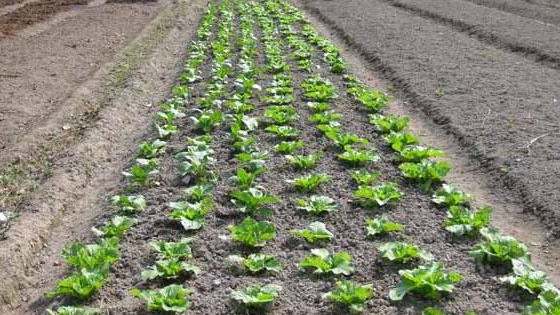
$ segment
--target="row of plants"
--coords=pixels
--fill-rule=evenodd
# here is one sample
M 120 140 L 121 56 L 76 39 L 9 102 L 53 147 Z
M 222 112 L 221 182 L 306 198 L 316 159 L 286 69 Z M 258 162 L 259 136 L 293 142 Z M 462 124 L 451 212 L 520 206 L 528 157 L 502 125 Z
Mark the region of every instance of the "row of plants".
M 232 148 L 236 158 L 238 167 L 235 174 L 231 177 L 229 181 L 233 188 L 230 192 L 231 202 L 238 213 L 245 218 L 237 224 L 228 226 L 232 240 L 242 248 L 247 249 L 244 254 L 233 254 L 228 257 L 228 263 L 232 271 L 241 275 L 271 274 L 280 272 L 282 264 L 274 255 L 263 251 L 268 242 L 276 237 L 276 227 L 269 219 L 275 214 L 271 205 L 280 202 L 279 198 L 267 192 L 266 188 L 258 184 L 258 178 L 267 171 L 266 163 L 269 158 L 269 153 L 263 149 L 256 134 L 262 117 L 247 116 L 256 110 L 252 102 L 256 97 L 256 92 L 263 89 L 255 82 L 262 77 L 258 75 L 262 71 L 270 73 L 276 73 L 282 70 L 285 66 L 283 58 L 274 41 L 274 32 L 263 13 L 262 7 L 256 2 L 242 2 L 248 4 L 262 34 L 261 40 L 265 63 L 264 69 L 259 69 L 255 60 L 258 56 L 257 45 L 252 29 L 246 33 L 251 39 L 249 48 L 241 48 L 241 58 L 251 65 L 251 71 L 243 76 L 249 79 L 252 85 L 245 89 L 237 89 L 234 96 L 243 95 L 242 99 L 246 100 L 244 110 L 235 110 L 236 119 L 231 128 Z M 234 308 L 241 312 L 250 312 L 264 309 L 276 299 L 283 288 L 279 285 L 267 282 L 251 283 L 232 291 L 230 295 Z M 264 116 L 268 119 L 279 113 L 265 112 Z M 264 89 L 268 92 L 268 87 Z
M 212 133 L 222 122 L 224 118 L 221 109 L 222 101 L 226 96 L 228 91 L 227 87 L 233 70 L 232 64 L 233 60 L 235 15 L 237 11 L 232 3 L 228 1 L 223 1 L 218 8 L 220 19 L 217 25 L 216 37 L 209 43 L 211 57 L 210 68 L 210 75 L 208 82 L 204 82 L 203 93 L 196 98 L 196 105 L 192 101 L 188 104 L 197 106 L 190 109 L 195 115 L 188 117 L 192 129 L 200 135 L 193 137 L 186 137 L 187 145 L 186 149 L 176 154 L 179 164 L 178 168 L 182 183 L 187 185 L 184 196 L 178 201 L 169 203 L 170 212 L 169 219 L 178 223 L 185 232 L 194 232 L 204 227 L 206 215 L 215 207 L 212 195 L 218 177 L 213 169 L 216 163 L 212 147 Z M 160 311 L 172 313 L 182 313 L 191 307 L 190 296 L 194 291 L 183 287 L 182 283 L 186 276 L 196 275 L 201 271 L 197 266 L 191 263 L 193 257 L 190 238 L 184 238 L 177 242 L 156 241 L 149 244 L 157 252 L 155 263 L 142 272 L 141 276 L 143 281 L 158 279 L 177 282 L 158 289 L 146 289 L 142 290 L 135 288 L 129 291 L 132 295 L 145 301 L 148 311 Z
M 160 158 L 166 153 L 167 140 L 178 131 L 176 120 L 185 116 L 184 105 L 188 103 L 190 95 L 188 85 L 200 79 L 200 67 L 206 58 L 208 47 L 206 42 L 211 35 L 211 30 L 217 18 L 218 9 L 210 4 L 197 32 L 198 41 L 194 41 L 187 53 L 188 57 L 179 79 L 180 84 L 173 88 L 171 97 L 162 104 L 154 119 L 154 127 L 157 138 L 152 141 L 144 141 L 138 147 L 137 159 L 133 165 L 122 173 L 126 180 L 127 185 L 122 194 L 113 196 L 110 201 L 119 211 L 102 226 L 91 228 L 100 241 L 92 244 L 74 243 L 63 248 L 62 257 L 71 268 L 71 274 L 59 282 L 53 290 L 45 295 L 49 298 L 68 297 L 71 304 L 81 304 L 88 301 L 109 279 L 111 265 L 120 259 L 119 243 L 127 231 L 135 222 L 134 215 L 147 208 L 147 203 L 142 191 L 150 187 L 158 185 L 157 179 Z M 151 244 L 165 260 L 157 261 L 170 270 L 177 267 L 176 260 L 190 255 L 190 248 L 186 239 L 178 243 L 158 242 Z M 47 310 L 48 315 L 87 315 L 100 314 L 100 309 L 84 306 L 67 305 Z M 156 278 L 155 270 L 142 272 L 142 278 Z
M 524 310 L 524 314 L 554 314 L 560 305 L 559 292 L 544 273 L 535 269 L 532 264 L 526 246 L 510 236 L 505 235 L 489 225 L 492 208 L 488 207 L 477 209 L 473 207 L 474 198 L 451 185 L 444 182 L 445 177 L 451 168 L 449 164 L 436 159 L 444 155 L 442 151 L 420 145 L 417 137 L 405 129 L 408 125 L 408 117 L 381 114 L 381 110 L 389 103 L 389 99 L 384 93 L 369 88 L 355 77 L 345 73 L 344 69 L 333 69 L 338 64 L 345 64 L 339 52 L 331 42 L 321 37 L 299 10 L 285 1 L 275 1 L 274 7 L 279 16 L 279 20 L 287 20 L 292 26 L 294 22 L 301 22 L 301 35 L 321 51 L 324 59 L 329 65 L 332 73 L 343 73 L 347 92 L 362 109 L 369 113 L 368 119 L 396 154 L 395 160 L 403 176 L 418 186 L 421 191 L 430 195 L 433 202 L 446 209 L 447 217 L 443 223 L 446 230 L 458 237 L 478 237 L 482 239 L 468 254 L 477 264 L 495 266 L 509 270 L 509 274 L 499 279 L 508 285 L 523 290 L 536 297 L 535 301 Z M 413 284 L 422 289 L 428 298 L 439 298 L 439 294 L 434 294 L 426 281 L 440 277 L 442 288 L 451 289 L 453 283 L 460 279 L 459 275 L 451 273 L 446 275 L 441 273 L 441 265 L 433 263 L 428 266 L 421 266 L 413 270 L 402 270 L 398 273 L 403 277 L 403 282 L 395 289 L 390 292 L 391 300 L 400 300 Z M 379 248 L 384 258 L 392 260 L 402 260 L 414 257 L 429 261 L 422 250 L 405 244 L 387 243 Z M 385 228 L 389 231 L 402 231 L 402 226 L 383 217 L 368 221 L 368 234 L 376 235 Z M 429 309 L 434 314 L 438 314 L 436 309 Z

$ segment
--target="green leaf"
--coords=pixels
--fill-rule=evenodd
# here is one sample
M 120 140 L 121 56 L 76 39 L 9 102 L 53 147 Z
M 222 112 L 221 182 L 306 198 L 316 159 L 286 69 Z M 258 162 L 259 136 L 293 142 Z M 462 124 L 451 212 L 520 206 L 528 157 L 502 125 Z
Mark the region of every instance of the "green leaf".
M 287 182 L 293 185 L 297 190 L 301 192 L 308 193 L 316 190 L 322 184 L 327 182 L 331 180 L 331 177 L 325 174 L 315 173 L 308 175 L 297 178 L 293 180 L 287 180 Z
M 109 220 L 101 230 L 92 227 L 93 232 L 97 235 L 103 237 L 114 237 L 121 238 L 132 225 L 135 221 L 129 217 L 116 215 Z
M 361 170 L 357 170 L 351 171 L 352 180 L 353 179 L 356 183 L 356 184 L 360 186 L 365 185 L 371 185 L 379 176 L 380 175 L 376 172 L 370 172 L 365 169 L 359 169 Z
M 238 191 L 234 191 L 231 195 L 233 199 L 231 201 L 237 208 L 237 210 L 243 213 L 253 214 L 258 213 L 265 215 L 271 214 L 272 210 L 271 210 L 264 205 L 273 203 L 277 203 L 281 200 L 274 195 L 269 195 L 262 191 L 257 188 L 249 188 L 249 189 Z
M 299 266 L 304 269 L 312 269 L 314 273 L 322 274 L 327 273 L 331 273 L 337 275 L 341 274 L 347 276 L 352 274 L 354 270 L 352 266 L 352 258 L 348 253 L 342 252 L 330 254 L 328 250 L 323 248 L 311 249 L 312 255 L 305 258 L 300 262 Z
M 170 218 L 174 220 L 179 221 L 185 230 L 195 230 L 200 229 L 203 225 L 205 221 L 205 217 L 208 212 L 213 209 L 213 201 L 208 198 L 198 202 L 192 203 L 184 201 L 174 202 L 169 203 L 172 210 L 170 214 Z
M 378 249 L 381 253 L 383 258 L 387 260 L 405 264 L 415 261 L 420 260 L 429 261 L 433 260 L 433 256 L 426 251 L 420 248 L 416 245 L 396 241 L 398 242 L 388 242 L 378 246 Z
M 261 247 L 265 245 L 268 240 L 270 240 L 276 236 L 276 232 L 275 228 L 273 224 L 267 221 L 257 221 L 250 217 L 246 217 L 239 225 L 233 226 L 229 226 L 229 229 L 232 234 L 232 238 L 234 241 L 247 246 L 254 247 Z
M 283 154 L 292 154 L 295 150 L 304 146 L 304 145 L 303 141 L 298 140 L 296 141 L 283 141 L 276 145 L 274 147 L 277 152 Z
M 84 307 L 64 306 L 60 306 L 56 311 L 50 310 L 52 309 L 47 309 L 47 315 L 94 315 L 101 314 L 101 310 L 97 308 Z
M 451 185 L 444 183 L 432 196 L 432 200 L 434 203 L 443 205 L 448 207 L 455 206 L 459 206 L 467 204 L 468 202 L 474 200 L 472 196 L 468 194 L 463 192 L 455 187 Z
M 276 272 L 280 272 L 281 268 L 281 262 L 272 255 L 266 254 L 258 253 L 256 254 L 251 254 L 245 258 L 241 256 L 236 255 L 232 255 L 228 256 L 228 260 L 233 263 L 242 266 L 242 268 L 252 273 L 259 273 L 265 271 Z
M 390 221 L 384 214 L 383 216 L 371 219 L 366 220 L 367 236 L 373 237 L 378 236 L 385 235 L 391 232 L 401 232 L 404 230 L 404 226 L 398 223 Z
M 308 243 L 314 243 L 322 241 L 330 241 L 334 235 L 329 231 L 327 229 L 324 223 L 316 221 L 311 223 L 307 229 L 294 230 L 290 230 L 290 234 L 304 238 Z
M 254 308 L 258 309 L 263 308 L 274 301 L 278 296 L 282 288 L 280 286 L 272 284 L 268 284 L 263 286 L 257 285 L 253 285 L 247 286 L 239 290 L 233 291 L 231 294 L 231 298 L 236 302 L 245 307 L 250 308 Z
M 385 116 L 377 114 L 369 115 L 369 122 L 374 125 L 375 125 L 378 130 L 382 133 L 399 132 L 408 126 L 409 118 L 405 116 L 401 117 L 389 115 Z
M 339 155 L 338 154 L 338 159 L 344 163 L 350 166 L 354 167 L 362 165 L 369 162 L 374 162 L 378 160 L 379 156 L 375 150 L 370 150 L 363 148 L 352 148 L 351 146 L 347 146 L 344 148 L 345 152 Z
M 338 210 L 338 207 L 334 199 L 327 196 L 315 195 L 310 197 L 309 201 L 303 199 L 295 198 L 298 205 L 298 209 L 304 210 L 315 215 L 319 215 L 324 212 L 333 212 Z
M 489 224 L 492 208 L 488 207 L 484 207 L 476 212 L 474 212 L 470 209 L 459 206 L 451 206 L 448 211 L 446 220 L 444 221 L 444 225 L 447 230 L 457 236 L 472 235 Z
M 134 213 L 139 212 L 145 210 L 147 205 L 145 198 L 141 195 L 116 195 L 111 198 L 111 203 L 119 207 L 121 211 L 128 213 Z
M 351 313 L 362 313 L 365 309 L 365 302 L 370 299 L 373 294 L 373 289 L 372 285 L 359 285 L 351 281 L 337 281 L 336 286 L 334 290 L 323 295 L 323 298 L 327 298 L 332 301 L 346 307 Z
M 488 228 L 481 228 L 480 233 L 485 240 L 475 246 L 469 253 L 469 256 L 474 259 L 478 263 L 483 264 L 504 265 L 507 267 L 512 268 L 512 260 L 517 259 L 529 262 L 530 260 L 530 255 L 526 246 L 511 236 L 505 235 L 496 230 Z
M 347 132 L 342 132 L 338 130 L 325 131 L 325 135 L 337 145 L 341 148 L 345 148 L 347 146 L 357 144 L 369 144 L 369 141 L 367 139 L 359 137 L 359 136 L 353 133 Z
M 450 171 L 451 167 L 448 163 L 444 162 L 437 162 L 426 160 L 424 160 L 418 163 L 402 163 L 399 167 L 404 177 L 408 178 L 412 180 L 418 184 L 420 189 L 425 192 L 428 192 L 433 184 L 443 181 L 448 172 Z
M 324 155 L 320 152 L 316 152 L 308 155 L 287 155 L 285 156 L 289 163 L 293 166 L 298 170 L 310 169 L 314 167 L 319 159 Z
M 535 301 L 530 305 L 525 308 L 523 315 L 556 315 L 560 314 L 560 292 L 556 289 L 552 289 L 541 293 Z
M 375 186 L 361 186 L 354 192 L 353 196 L 358 202 L 364 206 L 369 207 L 381 207 L 393 202 L 399 201 L 404 194 L 398 189 L 397 184 L 388 182 L 381 185 Z
M 554 286 L 544 272 L 536 270 L 525 261 L 514 259 L 512 260 L 513 272 L 506 276 L 500 278 L 501 281 L 513 287 L 521 289 L 526 291 L 533 295 L 537 295 L 542 292 L 547 290 L 554 289 Z
M 403 131 L 399 132 L 392 132 L 388 135 L 384 137 L 385 141 L 390 145 L 393 150 L 397 152 L 401 152 L 406 146 L 411 145 L 418 143 L 418 138 L 410 132 Z
M 399 153 L 399 156 L 402 161 L 407 162 L 420 162 L 423 160 L 434 157 L 440 157 L 445 156 L 444 152 L 440 150 L 435 149 L 421 146 L 417 145 L 405 146 Z
M 426 266 L 420 266 L 414 269 L 408 270 L 400 270 L 399 273 L 402 279 L 396 288 L 392 289 L 389 294 L 390 299 L 394 301 L 401 301 L 407 293 L 416 293 L 428 299 L 439 299 L 442 293 L 451 293 L 454 288 L 454 284 L 462 280 L 463 276 L 454 272 L 446 272 L 444 269 L 442 264 L 434 262 Z
M 289 140 L 297 138 L 299 134 L 298 130 L 293 127 L 289 126 L 282 126 L 272 125 L 265 128 L 265 132 L 266 131 L 273 133 L 279 138 L 285 140 Z
M 193 292 L 192 290 L 186 289 L 180 285 L 172 284 L 160 289 L 154 290 L 142 290 L 134 289 L 130 290 L 130 294 L 135 297 L 142 299 L 146 302 L 148 311 L 162 311 L 176 313 L 181 313 L 190 308 L 191 304 L 188 298 Z

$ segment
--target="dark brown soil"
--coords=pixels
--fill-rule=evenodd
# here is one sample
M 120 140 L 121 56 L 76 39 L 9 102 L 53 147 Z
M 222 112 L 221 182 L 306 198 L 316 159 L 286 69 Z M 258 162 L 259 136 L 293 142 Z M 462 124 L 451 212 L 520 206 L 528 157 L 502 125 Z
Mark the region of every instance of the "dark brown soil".
M 262 251 L 275 254 L 283 263 L 282 273 L 275 275 L 252 276 L 233 274 L 227 270 L 226 255 L 244 253 L 244 249 L 234 244 L 229 237 L 227 226 L 240 221 L 229 201 L 228 190 L 225 180 L 236 169 L 236 163 L 230 152 L 226 126 L 213 132 L 213 146 L 218 163 L 216 169 L 221 178 L 214 194 L 216 205 L 202 230 L 194 234 L 195 263 L 204 270 L 201 275 L 185 280 L 185 285 L 194 289 L 193 306 L 189 314 L 220 315 L 233 313 L 228 296 L 231 291 L 249 283 L 275 283 L 283 286 L 282 294 L 274 306 L 273 314 L 293 315 L 341 314 L 331 308 L 331 304 L 321 299 L 321 294 L 331 290 L 335 279 L 331 277 L 314 277 L 297 269 L 297 263 L 307 255 L 310 247 L 290 237 L 288 231 L 295 228 L 302 228 L 317 219 L 325 223 L 336 236 L 327 246 L 332 251 L 347 251 L 353 256 L 356 273 L 350 277 L 354 281 L 373 284 L 377 293 L 368 303 L 367 313 L 392 314 L 419 314 L 422 308 L 434 304 L 414 297 L 397 304 L 389 303 L 387 293 L 398 281 L 397 268 L 388 265 L 381 260 L 375 246 L 385 241 L 399 239 L 415 243 L 427 249 L 449 269 L 462 273 L 466 278 L 453 294 L 435 303 L 441 309 L 454 314 L 462 314 L 473 310 L 480 314 L 519 314 L 526 301 L 504 289 L 497 279 L 500 273 L 492 270 L 479 271 L 467 255 L 468 250 L 476 243 L 476 239 L 456 241 L 441 226 L 445 213 L 431 203 L 426 195 L 420 193 L 400 176 L 389 150 L 367 121 L 366 115 L 345 95 L 340 76 L 330 74 L 320 57 L 316 56 L 314 62 L 323 67 L 316 71 L 336 83 L 339 94 L 333 109 L 344 115 L 344 128 L 370 139 L 373 147 L 378 149 L 382 159 L 372 167 L 382 174 L 379 182 L 396 181 L 405 193 L 403 200 L 394 206 L 380 210 L 363 209 L 351 204 L 349 200 L 355 187 L 350 178 L 349 169 L 335 161 L 339 151 L 308 122 L 309 113 L 298 87 L 296 105 L 302 118 L 295 123 L 306 145 L 302 153 L 321 151 L 326 153 L 314 171 L 331 175 L 334 180 L 321 188 L 319 192 L 336 199 L 341 211 L 315 219 L 295 208 L 293 199 L 300 196 L 285 181 L 305 173 L 294 172 L 281 155 L 274 153 L 272 146 L 278 141 L 261 130 L 256 133 L 264 149 L 272 153 L 267 165 L 268 170 L 258 182 L 270 193 L 281 197 L 282 202 L 274 206 L 276 213 L 271 219 L 277 229 L 277 236 Z M 92 304 L 101 308 L 108 314 L 120 315 L 147 314 L 142 303 L 129 295 L 128 290 L 134 287 L 156 287 L 166 284 L 161 281 L 143 285 L 138 276 L 141 271 L 154 262 L 146 243 L 157 239 L 176 240 L 186 235 L 180 227 L 168 219 L 168 202 L 180 199 L 184 188 L 177 176 L 177 162 L 173 156 L 185 148 L 183 137 L 196 135 L 185 119 L 181 133 L 170 142 L 166 157 L 162 159 L 160 186 L 146 192 L 149 208 L 137 217 L 138 221 L 129 232 L 122 244 L 123 259 L 116 264 L 110 281 L 94 300 Z M 391 236 L 373 241 L 364 238 L 364 219 L 384 212 L 392 219 L 406 225 L 406 232 L 399 236 Z M 308 75 L 293 69 L 294 87 L 298 86 Z M 263 117 L 264 105 L 257 101 L 255 116 Z M 266 86 L 270 81 L 270 75 L 262 75 L 261 85 Z M 191 91 L 200 96 L 202 86 L 198 84 Z M 207 63 L 205 77 L 209 75 Z
M 3 7 L 7 6 L 12 5 L 23 2 L 23 0 L 0 0 L 0 8 Z
M 90 0 L 46 0 L 44 1 L 30 3 L 15 11 L 0 16 L 0 37 L 13 34 L 19 30 L 39 22 L 44 21 L 52 17 L 57 13 L 68 10 L 77 5 L 86 5 Z
M 512 15 L 507 18 L 500 10 L 472 5 L 456 0 L 448 5 L 461 9 L 461 17 L 449 8 L 436 6 L 433 0 L 423 4 L 406 1 L 386 1 L 352 0 L 343 2 L 319 0 L 302 2 L 310 11 L 327 24 L 389 81 L 415 106 L 454 136 L 464 146 L 469 148 L 482 169 L 496 178 L 495 184 L 497 189 L 508 187 L 504 194 L 518 196 L 523 200 L 525 211 L 539 217 L 556 235 L 560 230 L 560 195 L 552 193 L 560 188 L 560 152 L 557 147 L 560 130 L 558 96 L 560 74 L 555 61 L 551 64 L 533 53 L 554 43 L 549 42 L 551 32 L 534 33 L 531 40 L 516 48 L 515 41 L 508 35 L 510 29 L 515 29 L 520 19 Z M 524 18 L 525 33 L 544 26 Z M 481 23 L 476 16 L 500 17 Z M 472 29 L 463 29 L 464 24 L 478 25 Z
M 159 0 L 108 0 L 107 3 L 145 3 L 156 2 Z

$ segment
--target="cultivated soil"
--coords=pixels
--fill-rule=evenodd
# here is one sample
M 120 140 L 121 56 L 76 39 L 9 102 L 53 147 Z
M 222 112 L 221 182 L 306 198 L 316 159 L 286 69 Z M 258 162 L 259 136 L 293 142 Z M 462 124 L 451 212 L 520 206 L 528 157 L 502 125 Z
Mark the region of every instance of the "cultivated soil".
M 354 0 L 343 2 L 319 0 L 315 1 L 301 0 L 302 5 L 323 22 L 364 58 L 394 86 L 405 94 L 410 102 L 471 151 L 471 157 L 496 178 L 495 188 L 506 186 L 511 190 L 506 194 L 519 196 L 523 201 L 525 210 L 540 218 L 554 235 L 558 234 L 560 218 L 559 195 L 555 193 L 560 187 L 560 152 L 557 147 L 560 125 L 557 119 L 559 112 L 558 102 L 559 78 L 557 52 L 556 46 L 557 26 L 533 17 L 526 17 L 464 1 L 425 1 L 421 3 L 404 0 Z M 559 12 L 555 7 L 543 8 L 542 4 L 526 4 L 535 12 Z
M 559 195 L 552 193 L 560 189 L 558 138 L 558 59 L 555 5 L 547 2 L 508 1 L 506 5 L 497 0 L 447 1 L 445 5 L 435 0 L 419 3 L 405 0 L 352 0 L 346 1 L 298 0 L 321 32 L 342 47 L 355 73 L 369 84 L 395 94 L 388 112 L 407 113 L 413 121 L 411 130 L 452 156 L 446 159 L 459 164 L 451 179 L 480 200 L 499 207 L 492 223 L 527 243 L 534 252 L 536 266 L 550 273 L 557 285 L 560 278 L 557 269 L 559 251 L 549 244 L 560 231 Z M 309 75 L 292 69 L 300 119 L 295 124 L 307 146 L 300 153 L 325 152 L 315 171 L 331 175 L 334 180 L 318 191 L 335 199 L 341 210 L 319 218 L 336 237 L 327 245 L 331 251 L 347 251 L 352 255 L 355 269 L 352 281 L 374 284 L 375 294 L 368 303 L 367 313 L 392 314 L 419 314 L 423 307 L 434 305 L 451 314 L 519 314 L 531 298 L 505 289 L 498 279 L 502 270 L 478 268 L 466 255 L 478 239 L 455 240 L 441 226 L 446 213 L 400 176 L 393 156 L 357 104 L 345 94 L 341 75 L 331 74 L 318 52 L 314 57 L 315 71 L 336 84 L 339 96 L 332 108 L 343 115 L 343 128 L 368 138 L 383 158 L 371 166 L 381 174 L 379 182 L 396 181 L 406 196 L 398 204 L 382 211 L 361 208 L 349 202 L 355 187 L 346 168 L 335 160 L 339 151 L 306 120 L 310 115 L 298 85 Z M 155 106 L 165 97 L 178 73 L 187 42 L 192 38 L 206 1 L 192 0 L 137 72 L 128 79 L 125 90 L 84 125 L 69 149 L 54 161 L 52 173 L 37 185 L 37 190 L 0 245 L 0 260 L 5 275 L 0 281 L 0 314 L 42 314 L 46 308 L 72 301 L 66 300 L 47 301 L 42 297 L 68 270 L 60 260 L 60 248 L 73 241 L 93 242 L 89 227 L 99 226 L 116 211 L 107 205 L 107 198 L 123 190 L 120 172 L 132 163 L 136 145 L 144 138 L 151 138 L 150 125 Z M 85 94 L 98 92 L 116 54 L 149 33 L 147 29 L 169 3 L 102 4 L 94 7 L 81 6 L 76 13 L 55 24 L 37 24 L 0 40 L 0 67 L 0 122 L 0 161 L 8 164 L 55 137 L 71 118 L 63 113 L 80 108 Z M 256 276 L 232 273 L 225 262 L 226 255 L 247 253 L 231 241 L 227 227 L 243 219 L 233 210 L 225 181 L 238 167 L 230 151 L 226 124 L 213 132 L 213 144 L 220 181 L 214 193 L 216 204 L 203 229 L 194 235 L 195 263 L 203 270 L 199 276 L 183 279 L 186 286 L 194 289 L 192 314 L 232 314 L 228 293 L 250 283 L 275 283 L 284 286 L 279 299 L 274 304 L 272 314 L 341 314 L 319 296 L 333 288 L 333 277 L 315 277 L 298 269 L 296 263 L 309 254 L 310 246 L 289 236 L 288 230 L 305 227 L 315 219 L 296 209 L 293 200 L 300 196 L 284 181 L 306 173 L 294 171 L 272 147 L 278 140 L 262 130 L 267 124 L 263 122 L 255 135 L 272 155 L 258 184 L 281 199 L 271 219 L 277 229 L 277 237 L 266 246 L 263 252 L 272 253 L 284 263 L 281 273 Z M 146 243 L 157 239 L 176 240 L 189 234 L 168 219 L 168 203 L 181 198 L 185 186 L 178 176 L 176 153 L 185 149 L 184 136 L 196 135 L 186 118 L 180 122 L 181 132 L 169 142 L 167 153 L 161 160 L 159 186 L 144 192 L 150 207 L 140 215 L 121 243 L 122 259 L 113 266 L 108 284 L 87 304 L 102 308 L 104 314 L 124 315 L 147 314 L 144 304 L 127 293 L 130 288 L 160 287 L 167 282 L 142 283 L 138 275 L 155 260 Z M 375 246 L 389 240 L 405 240 L 429 250 L 446 268 L 466 275 L 453 294 L 434 304 L 413 296 L 398 304 L 388 302 L 387 293 L 399 280 L 397 268 L 382 261 Z M 407 226 L 404 234 L 372 240 L 364 239 L 364 220 L 382 212 Z M 263 117 L 264 105 L 257 96 L 255 116 Z M 268 86 L 272 76 L 263 73 L 258 84 Z M 192 87 L 195 98 L 202 94 L 203 83 Z M 210 74 L 208 59 L 203 67 L 205 79 Z

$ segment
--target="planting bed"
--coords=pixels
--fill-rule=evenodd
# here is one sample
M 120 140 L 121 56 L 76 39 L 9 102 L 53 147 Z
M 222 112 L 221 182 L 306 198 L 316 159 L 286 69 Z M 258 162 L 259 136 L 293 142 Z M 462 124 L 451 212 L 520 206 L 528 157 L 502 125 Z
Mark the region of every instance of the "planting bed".
M 270 313 L 275 314 L 498 314 L 556 314 L 537 302 L 545 296 L 560 304 L 554 285 L 533 267 L 525 246 L 488 225 L 490 209 L 444 182 L 450 165 L 440 159 L 444 152 L 419 145 L 423 142 L 407 130 L 408 118 L 388 115 L 384 109 L 391 101 L 384 92 L 373 90 L 353 76 L 337 47 L 317 33 L 302 13 L 286 1 L 238 1 L 211 4 L 199 27 L 198 38 L 188 47 L 186 62 L 169 99 L 161 104 L 154 118 L 154 133 L 139 145 L 138 156 L 124 171 L 123 187 L 107 206 L 107 216 L 97 224 L 87 246 L 77 243 L 64 249 L 63 258 L 69 266 L 67 277 L 45 292 L 50 302 L 37 304 L 36 314 L 42 314 L 47 306 L 55 314 L 146 314 L 162 310 L 190 314 Z M 428 272 L 422 286 L 407 288 L 412 291 L 395 290 L 407 272 Z M 253 254 L 267 254 L 267 270 L 253 273 L 239 261 Z M 346 292 L 352 303 L 337 302 L 337 288 L 356 285 L 360 293 Z M 316 243 L 298 235 L 311 224 L 319 232 L 306 237 L 323 237 Z M 159 300 L 156 292 L 165 287 L 176 298 Z M 262 286 L 260 296 L 243 293 L 248 286 Z M 319 260 L 325 249 L 336 257 L 331 262 Z M 462 224 L 450 224 L 462 213 Z M 378 223 L 393 231 L 374 229 Z M 313 175 L 323 181 L 310 184 Z M 325 201 L 315 208 L 309 203 Z

